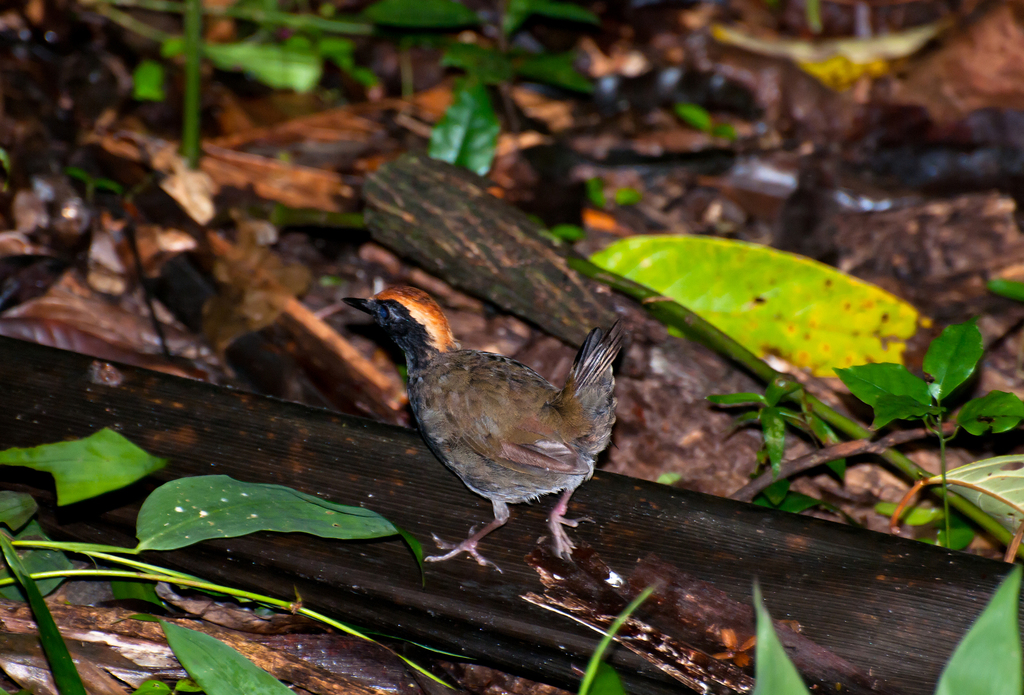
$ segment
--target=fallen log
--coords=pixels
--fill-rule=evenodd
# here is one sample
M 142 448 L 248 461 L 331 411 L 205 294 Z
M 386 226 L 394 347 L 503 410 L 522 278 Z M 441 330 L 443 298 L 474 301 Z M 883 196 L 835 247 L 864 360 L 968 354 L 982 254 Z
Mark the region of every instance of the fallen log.
M 134 547 L 133 526 L 138 504 L 160 481 L 191 475 L 226 474 L 243 480 L 287 485 L 340 502 L 372 507 L 428 543 L 431 532 L 450 539 L 463 537 L 469 525 L 490 520 L 490 504 L 469 491 L 431 455 L 413 431 L 130 367 L 117 367 L 123 379 L 96 379 L 91 358 L 10 339 L 0 339 L 0 379 L 7 386 L 0 402 L 0 447 L 28 446 L 86 435 L 108 426 L 171 463 L 155 477 L 127 489 L 66 508 L 46 507 L 49 479 L 0 466 L 0 485 L 31 490 L 44 504 L 43 525 L 56 538 Z M 573 497 L 572 512 L 595 519 L 573 533 L 592 546 L 612 569 L 624 576 L 648 553 L 715 586 L 736 601 L 747 602 L 757 577 L 774 618 L 800 622 L 806 636 L 877 677 L 890 688 L 905 693 L 931 693 L 947 657 L 1011 566 L 899 538 L 600 472 Z M 473 660 L 547 682 L 571 686 L 596 644 L 596 634 L 527 603 L 522 595 L 543 590 L 539 578 L 523 559 L 543 533 L 548 501 L 514 508 L 511 522 L 487 543 L 489 556 L 505 570 L 502 574 L 463 559 L 427 566 L 425 587 L 407 549 L 399 542 L 339 542 L 304 536 L 264 534 L 204 543 L 186 550 L 152 555 L 146 559 L 224 583 L 289 599 L 297 591 L 307 605 L 355 624 L 462 654 Z M 680 692 L 679 686 L 623 649 L 611 658 L 637 693 Z

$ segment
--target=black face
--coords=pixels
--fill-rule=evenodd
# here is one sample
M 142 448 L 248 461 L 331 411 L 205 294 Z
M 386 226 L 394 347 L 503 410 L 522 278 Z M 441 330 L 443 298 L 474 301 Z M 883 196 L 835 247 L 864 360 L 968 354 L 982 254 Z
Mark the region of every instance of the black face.
M 366 313 L 372 313 L 372 310 L 368 307 L 370 300 L 359 298 L 353 298 L 343 298 L 345 303 Z
M 386 331 L 405 353 L 410 366 L 422 359 L 430 353 L 436 351 L 430 343 L 424 326 L 412 318 L 407 308 L 397 301 L 390 299 L 380 301 L 355 298 L 344 298 L 346 303 L 374 317 L 376 323 Z
M 387 300 L 381 301 L 356 298 L 343 298 L 344 302 L 374 317 L 376 323 L 390 333 L 404 333 L 402 326 L 413 321 L 406 308 L 394 300 Z

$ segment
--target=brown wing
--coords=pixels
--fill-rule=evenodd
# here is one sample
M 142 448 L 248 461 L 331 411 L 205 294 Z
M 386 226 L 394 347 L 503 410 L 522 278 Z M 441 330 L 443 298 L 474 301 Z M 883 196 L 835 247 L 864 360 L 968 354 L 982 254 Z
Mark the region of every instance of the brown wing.
M 443 407 L 434 411 L 444 413 L 450 446 L 456 448 L 461 444 L 480 454 L 512 469 L 527 472 L 541 470 L 570 474 L 586 474 L 590 472 L 588 462 L 559 436 L 556 429 L 544 419 L 546 404 L 557 391 L 542 377 L 524 365 L 502 356 L 478 353 L 481 362 L 468 365 L 466 370 L 446 374 L 444 394 L 434 396 L 443 399 Z

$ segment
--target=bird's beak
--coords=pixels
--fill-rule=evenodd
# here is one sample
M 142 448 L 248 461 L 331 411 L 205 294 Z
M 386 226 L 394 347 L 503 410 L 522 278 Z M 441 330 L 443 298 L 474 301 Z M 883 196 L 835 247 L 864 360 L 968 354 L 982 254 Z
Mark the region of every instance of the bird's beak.
M 372 315 L 372 309 L 370 305 L 371 300 L 359 298 L 344 298 L 343 301 L 347 304 L 359 310 Z

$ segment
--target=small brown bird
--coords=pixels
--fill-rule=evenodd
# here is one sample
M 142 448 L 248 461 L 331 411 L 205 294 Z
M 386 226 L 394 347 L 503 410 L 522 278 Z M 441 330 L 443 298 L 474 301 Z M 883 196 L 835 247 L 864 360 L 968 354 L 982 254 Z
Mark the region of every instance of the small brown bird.
M 575 527 L 578 522 L 564 518 L 571 493 L 594 473 L 594 459 L 609 443 L 616 405 L 612 365 L 625 337 L 619 321 L 605 335 L 599 327 L 592 330 L 580 348 L 563 388 L 559 390 L 523 363 L 498 354 L 460 348 L 441 309 L 428 294 L 411 287 L 392 287 L 369 299 L 347 298 L 343 301 L 373 316 L 404 352 L 407 360 L 409 400 L 423 437 L 433 453 L 473 491 L 493 502 L 494 520 L 456 546 L 434 537 L 446 554 L 426 558 L 430 561 L 445 561 L 465 551 L 480 564 L 498 567 L 484 558 L 476 548 L 481 539 L 509 521 L 508 505 L 530 501 L 544 495 L 564 490 L 548 519 L 556 554 L 568 559 L 574 546 L 562 525 Z

